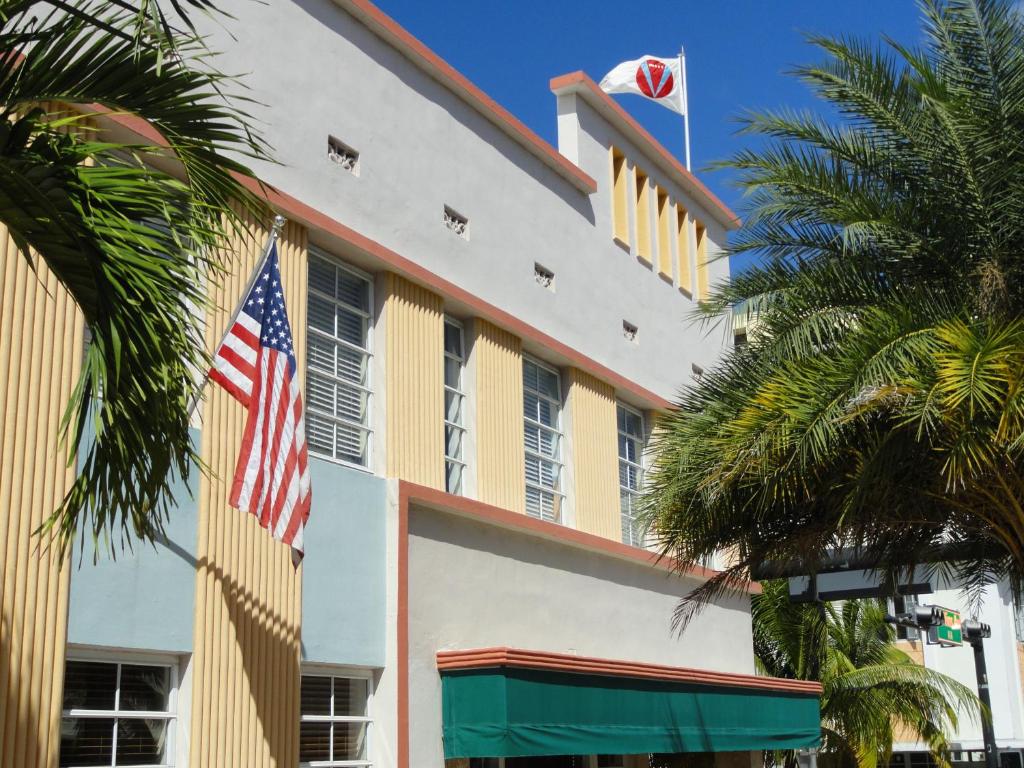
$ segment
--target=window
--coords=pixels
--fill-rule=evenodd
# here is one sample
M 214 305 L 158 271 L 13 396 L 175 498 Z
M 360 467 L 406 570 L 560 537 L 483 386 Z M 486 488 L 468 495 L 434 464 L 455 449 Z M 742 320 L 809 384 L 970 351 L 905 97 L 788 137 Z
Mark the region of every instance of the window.
M 126 765 L 173 766 L 173 745 L 176 699 L 176 670 L 172 664 L 145 664 L 75 660 L 67 660 L 65 672 L 59 766 L 119 766 Z
M 674 207 L 665 191 L 659 190 L 657 195 L 658 205 L 658 268 L 659 274 L 671 281 L 673 276 L 671 232 Z
M 561 443 L 560 420 L 561 398 L 560 378 L 557 372 L 529 359 L 523 359 L 526 511 L 529 515 L 546 521 L 561 522 L 561 510 L 563 495 L 561 491 Z
M 707 298 L 709 291 L 709 279 L 707 258 L 707 242 L 706 229 L 701 223 L 697 222 L 695 226 L 696 231 L 697 255 L 696 260 L 699 297 L 702 301 Z
M 319 766 L 369 766 L 368 738 L 370 726 L 371 681 L 368 676 L 307 673 L 301 677 L 299 758 L 302 765 Z
M 650 194 L 650 185 L 648 177 L 644 172 L 637 168 L 635 172 L 635 198 L 636 204 L 635 208 L 636 218 L 637 248 L 636 255 L 647 263 L 651 263 Z
M 617 408 L 619 472 L 621 529 L 623 543 L 635 546 L 644 546 L 643 532 L 637 520 L 637 507 L 643 479 L 642 457 L 644 442 L 644 428 L 642 415 L 637 411 L 619 403 Z
M 687 211 L 681 206 L 677 206 L 677 241 L 679 272 L 679 289 L 692 298 L 693 291 L 691 270 L 692 264 L 689 235 L 689 217 Z
M 310 249 L 307 314 L 309 331 L 307 340 L 306 409 L 307 440 L 311 451 L 322 456 L 363 467 L 369 464 L 370 428 L 371 282 L 367 277 L 339 264 L 318 251 Z
M 445 475 L 446 492 L 461 495 L 463 491 L 463 477 L 465 468 L 464 449 L 466 429 L 465 418 L 465 392 L 464 387 L 465 365 L 464 332 L 462 325 L 446 317 L 444 325 L 444 406 Z
M 612 209 L 613 237 L 628 248 L 629 240 L 628 205 L 629 204 L 628 173 L 626 158 L 621 152 L 613 147 L 611 151 L 612 171 Z

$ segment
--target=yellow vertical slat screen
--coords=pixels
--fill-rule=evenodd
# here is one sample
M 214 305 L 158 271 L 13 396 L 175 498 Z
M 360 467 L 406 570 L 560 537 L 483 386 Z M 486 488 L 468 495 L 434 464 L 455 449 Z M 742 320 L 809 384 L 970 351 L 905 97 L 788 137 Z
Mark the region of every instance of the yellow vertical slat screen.
M 628 171 L 626 158 L 621 152 L 613 147 L 610 151 L 612 167 L 612 203 L 613 237 L 628 247 L 630 241 L 629 232 L 628 208 L 629 204 Z
M 576 527 L 580 530 L 614 540 L 621 539 L 620 509 L 619 502 L 616 403 L 613 387 L 578 369 L 569 369 L 567 376 L 569 385 L 568 408 L 572 415 L 572 435 Z
M 477 477 L 478 497 L 480 501 L 518 512 L 525 512 L 523 397 L 523 384 L 521 340 L 512 334 L 478 318 L 473 324 L 473 355 L 476 373 L 477 399 Z
M 635 168 L 635 197 L 636 233 L 637 257 L 650 264 L 652 260 L 650 215 L 650 183 L 646 174 L 638 168 Z
M 658 204 L 658 272 L 671 281 L 673 276 L 672 255 L 672 214 L 674 207 L 670 202 L 668 194 L 660 189 L 657 196 Z
M 677 242 L 679 273 L 679 278 L 678 282 L 680 290 L 692 297 L 693 293 L 693 279 L 692 275 L 693 261 L 690 240 L 690 216 L 684 207 L 678 205 L 677 212 Z
M 709 277 L 707 260 L 708 256 L 707 251 L 707 243 L 706 228 L 698 221 L 695 226 L 696 234 L 696 260 L 699 300 L 706 300 L 709 292 Z
M 57 507 L 75 478 L 64 446 L 59 445 L 60 421 L 79 375 L 84 338 L 84 320 L 73 300 L 42 261 L 36 258 L 34 270 L 11 241 L 7 228 L 0 225 L 0 404 L 0 521 L 5 539 L 0 566 L 0 766 L 56 766 L 58 761 L 69 589 L 69 565 L 60 566 L 46 539 L 32 534 Z M 67 107 L 47 101 L 39 105 L 56 117 L 63 117 Z
M 386 377 L 387 475 L 438 489 L 444 489 L 444 326 L 443 301 L 441 297 L 390 272 L 385 279 Z
M 47 540 L 32 533 L 53 512 L 75 479 L 59 440 L 59 423 L 78 376 L 84 336 L 84 321 L 73 300 L 41 260 L 36 260 L 35 272 L 16 248 L 5 227 L 0 227 L 0 402 L 0 527 L 5 532 L 0 586 L 0 766 L 53 766 L 57 765 L 69 585 L 69 566 L 59 567 L 56 554 L 47 548 Z
M 201 435 L 202 457 L 211 469 L 201 480 L 190 740 L 190 765 L 217 765 L 265 768 L 298 764 L 301 592 L 301 570 L 294 570 L 289 547 L 273 539 L 252 517 L 228 506 L 228 498 L 245 422 L 245 410 L 227 392 L 212 383 L 206 388 Z M 218 343 L 265 246 L 268 230 L 252 221 L 247 235 L 232 236 L 221 255 L 227 271 L 212 292 L 215 309 L 207 313 L 206 344 L 211 351 Z M 306 323 L 307 237 L 304 229 L 290 222 L 284 229 L 278 243 L 281 273 L 300 374 L 304 371 Z

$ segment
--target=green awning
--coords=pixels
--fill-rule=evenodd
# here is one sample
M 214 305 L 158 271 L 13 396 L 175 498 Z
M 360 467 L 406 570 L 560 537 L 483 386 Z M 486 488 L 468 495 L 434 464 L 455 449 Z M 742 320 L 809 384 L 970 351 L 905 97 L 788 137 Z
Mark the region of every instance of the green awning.
M 585 674 L 541 669 L 503 667 L 442 671 L 444 757 L 448 758 L 537 756 L 579 754 L 623 754 L 767 750 L 818 747 L 820 740 L 819 697 L 813 694 L 640 678 Z

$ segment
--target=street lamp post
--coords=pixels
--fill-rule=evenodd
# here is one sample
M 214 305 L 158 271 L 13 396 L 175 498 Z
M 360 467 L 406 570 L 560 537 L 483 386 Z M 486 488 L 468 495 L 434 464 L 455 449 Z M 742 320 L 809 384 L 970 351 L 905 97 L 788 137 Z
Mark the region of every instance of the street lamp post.
M 999 768 L 998 752 L 991 715 L 991 702 L 983 644 L 984 639 L 991 637 L 991 629 L 989 625 L 975 620 L 966 619 L 961 622 L 962 637 L 971 645 L 973 651 L 979 700 L 982 705 L 981 719 L 986 768 Z M 937 606 L 914 606 L 914 611 L 896 616 L 889 615 L 885 616 L 885 622 L 926 631 L 943 623 L 943 609 Z
M 991 702 L 985 657 L 984 652 L 983 641 L 991 636 L 991 629 L 989 625 L 973 620 L 963 620 L 962 625 L 963 635 L 972 647 L 974 658 L 978 692 L 978 696 L 985 710 L 989 713 L 989 717 L 985 717 L 985 711 L 981 713 L 982 730 L 986 760 L 986 768 L 999 768 L 998 754 L 991 715 Z

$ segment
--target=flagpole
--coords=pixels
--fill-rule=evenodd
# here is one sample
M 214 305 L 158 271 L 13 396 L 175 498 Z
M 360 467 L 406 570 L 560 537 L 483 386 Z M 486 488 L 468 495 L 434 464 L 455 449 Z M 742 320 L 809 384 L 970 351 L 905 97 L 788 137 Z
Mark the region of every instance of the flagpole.
M 681 95 L 683 104 L 685 160 L 685 166 L 688 171 L 691 169 L 690 144 L 689 119 L 688 94 L 687 85 L 685 51 L 681 45 L 679 58 L 680 62 L 682 84 L 682 91 Z
M 217 350 L 222 346 L 243 307 L 244 299 L 249 293 L 280 234 L 286 222 L 285 216 L 275 214 L 270 234 L 258 262 L 253 270 L 245 287 L 241 293 L 241 297 L 230 318 L 226 325 L 226 329 L 219 342 L 213 349 Z M 190 420 L 199 403 L 201 394 L 210 375 L 209 368 L 197 386 L 188 412 Z

